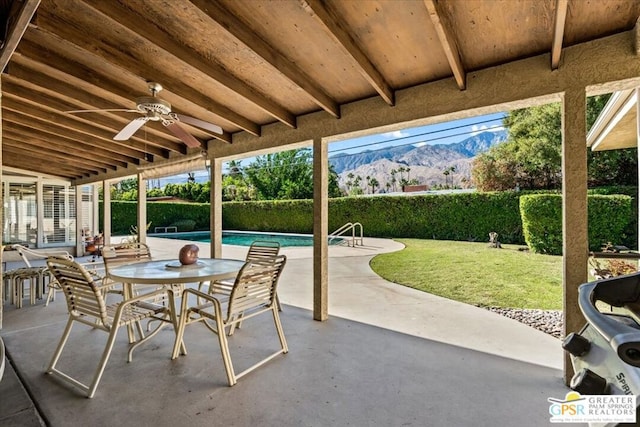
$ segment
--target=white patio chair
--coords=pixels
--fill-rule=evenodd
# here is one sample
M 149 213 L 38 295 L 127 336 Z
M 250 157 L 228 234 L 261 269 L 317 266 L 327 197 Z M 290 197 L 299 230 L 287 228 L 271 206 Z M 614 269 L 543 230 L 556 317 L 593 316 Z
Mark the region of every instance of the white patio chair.
M 104 263 L 106 276 L 105 283 L 112 285 L 107 292 L 114 293 L 123 293 L 122 289 L 116 289 L 118 283 L 113 281 L 109 275 L 109 270 L 121 265 L 148 261 L 152 260 L 151 252 L 149 246 L 143 243 L 127 243 L 129 244 L 113 245 L 104 245 L 101 250 Z
M 182 301 L 178 330 L 172 356 L 173 360 L 178 357 L 185 330 L 187 324 L 202 322 L 213 332 L 217 335 L 228 380 L 230 386 L 236 385 L 237 380 L 241 377 L 272 359 L 276 356 L 288 352 L 288 348 L 275 302 L 275 298 L 278 281 L 287 258 L 283 255 L 276 257 L 270 258 L 258 263 L 247 262 L 240 271 L 228 295 L 210 295 L 197 290 L 189 288 L 184 291 Z M 225 328 L 230 327 L 241 321 L 270 312 L 272 313 L 281 348 L 274 353 L 241 372 L 236 374 L 231 359 Z M 189 307 L 188 302 L 190 295 L 194 295 L 200 301 L 206 302 Z M 215 325 L 208 325 L 207 320 L 213 321 Z
M 127 360 L 131 363 L 133 350 L 138 346 L 158 333 L 166 322 L 176 322 L 170 308 L 174 305 L 165 306 L 149 303 L 149 299 L 158 296 L 165 295 L 172 302 L 173 295 L 164 288 L 151 293 L 114 304 L 107 305 L 104 297 L 104 291 L 109 285 L 102 286 L 95 283 L 94 278 L 84 267 L 76 262 L 61 258 L 52 257 L 47 260 L 48 269 L 58 281 L 65 294 L 69 313 L 69 318 L 62 336 L 49 365 L 47 372 L 81 389 L 87 393 L 87 397 L 92 398 L 94 395 L 113 347 L 118 330 L 123 326 L 133 326 L 146 319 L 156 319 L 163 320 L 151 333 L 137 342 L 130 345 Z M 83 323 L 97 330 L 103 330 L 109 334 L 107 342 L 91 383 L 87 385 L 56 368 L 58 362 L 71 331 L 74 322 Z
M 280 245 L 278 242 L 264 241 L 254 241 L 249 248 L 246 256 L 245 261 L 250 262 L 259 262 L 262 260 L 274 257 L 279 255 Z M 209 294 L 216 294 L 229 295 L 234 283 L 234 280 L 219 280 L 210 284 L 209 289 Z M 276 304 L 279 311 L 283 311 L 278 297 L 276 293 Z
M 45 278 L 49 279 L 47 286 L 47 294 L 45 306 L 48 306 L 49 302 L 55 299 L 55 292 L 60 289 L 55 279 L 53 279 L 49 273 L 46 265 L 34 267 L 31 262 L 33 260 L 45 260 L 50 256 L 55 256 L 64 258 L 69 260 L 73 260 L 73 256 L 66 251 L 62 250 L 56 250 L 36 251 L 25 246 L 17 244 L 11 246 L 18 254 L 24 263 L 26 267 L 5 273 L 10 277 L 12 284 L 11 288 L 13 293 L 17 299 L 15 302 L 21 306 L 24 293 L 24 284 L 29 279 L 31 288 L 30 295 L 32 305 L 36 296 L 39 297 L 45 286 Z M 35 288 L 37 295 L 32 294 Z
M 4 373 L 5 365 L 5 348 L 4 343 L 2 339 L 2 337 L 0 337 L 0 380 L 1 382 Z

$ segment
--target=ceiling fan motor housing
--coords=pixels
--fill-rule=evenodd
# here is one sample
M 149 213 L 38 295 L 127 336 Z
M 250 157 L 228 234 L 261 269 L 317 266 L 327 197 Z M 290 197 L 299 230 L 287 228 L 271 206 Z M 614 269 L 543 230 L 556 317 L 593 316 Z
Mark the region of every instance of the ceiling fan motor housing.
M 158 115 L 167 115 L 171 113 L 171 104 L 159 98 L 151 96 L 145 96 L 143 97 L 137 98 L 136 102 L 138 110 L 144 113 L 148 113 L 151 119 Z M 160 117 L 157 117 L 156 120 L 160 120 Z

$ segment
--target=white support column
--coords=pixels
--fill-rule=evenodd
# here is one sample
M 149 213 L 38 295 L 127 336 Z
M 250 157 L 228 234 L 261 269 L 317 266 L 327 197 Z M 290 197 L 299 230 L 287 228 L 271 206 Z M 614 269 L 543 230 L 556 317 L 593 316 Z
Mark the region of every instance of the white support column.
M 564 93 L 562 116 L 562 167 L 564 180 L 562 188 L 563 200 L 563 285 L 564 335 L 578 331 L 583 327 L 585 322 L 578 305 L 578 287 L 588 279 L 588 227 L 587 204 L 587 156 L 586 133 L 586 93 L 584 88 L 572 88 Z M 573 375 L 573 370 L 569 356 L 565 353 L 564 368 L 564 378 L 567 385 Z
M 109 181 L 103 181 L 103 231 L 102 229 L 104 244 L 110 244 L 111 240 L 111 198 L 110 189 L 111 185 Z
M 138 174 L 138 204 L 137 217 L 138 221 L 137 225 L 138 231 L 138 242 L 142 243 L 146 243 L 147 237 L 147 205 L 146 188 L 147 180 L 143 178 L 142 174 Z
M 49 242 L 46 239 L 44 228 L 45 221 L 44 220 L 44 201 L 43 180 L 39 177 L 37 180 L 36 189 L 36 193 L 37 209 L 36 213 L 38 226 L 36 235 L 36 247 L 40 247 L 44 244 Z M 9 194 L 7 191 L 7 197 Z
M 92 201 L 93 207 L 92 209 L 91 228 L 90 232 L 92 237 L 99 233 L 99 188 L 98 184 L 92 184 Z
M 210 192 L 210 220 L 211 242 L 210 246 L 211 250 L 211 258 L 218 258 L 222 257 L 222 161 L 217 158 L 210 158 L 210 175 L 211 179 Z
M 75 187 L 75 200 L 76 210 L 75 208 L 76 216 L 75 220 L 76 222 L 76 251 L 75 249 L 76 256 L 84 256 L 84 241 L 83 230 L 84 214 L 82 206 L 83 195 L 82 190 L 82 185 L 80 185 Z
M 313 277 L 314 281 L 313 298 L 313 320 L 323 321 L 328 319 L 328 175 L 329 171 L 328 164 L 328 144 L 323 140 L 318 138 L 313 140 L 313 176 L 314 190 L 313 213 L 313 247 Z

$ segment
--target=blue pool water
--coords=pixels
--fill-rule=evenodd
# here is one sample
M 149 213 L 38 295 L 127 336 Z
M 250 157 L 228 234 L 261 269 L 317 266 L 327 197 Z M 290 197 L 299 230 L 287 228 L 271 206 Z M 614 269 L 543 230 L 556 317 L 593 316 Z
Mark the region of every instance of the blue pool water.
M 222 243 L 231 245 L 250 246 L 253 242 L 257 240 L 277 242 L 283 247 L 300 246 L 313 246 L 313 237 L 309 235 L 271 233 L 223 231 Z M 149 236 L 210 243 L 210 231 L 202 232 L 174 233 L 153 234 Z M 343 238 L 334 238 L 329 241 L 330 245 L 342 243 Z

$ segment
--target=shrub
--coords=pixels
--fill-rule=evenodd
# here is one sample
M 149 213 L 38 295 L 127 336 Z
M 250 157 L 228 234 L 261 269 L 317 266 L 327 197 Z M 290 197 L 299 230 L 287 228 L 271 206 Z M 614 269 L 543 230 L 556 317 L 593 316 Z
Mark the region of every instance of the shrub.
M 524 238 L 530 249 L 535 252 L 557 255 L 562 254 L 562 196 L 551 194 L 539 194 L 535 195 L 525 195 L 520 198 L 520 209 L 522 218 Z M 630 220 L 631 210 L 631 197 L 622 195 L 612 196 L 590 195 L 588 199 L 588 229 L 589 249 L 594 251 L 600 249 L 604 243 L 611 242 L 619 243 L 626 240 L 625 231 Z
M 209 230 L 210 226 L 210 205 L 207 203 L 179 203 L 149 202 L 147 205 L 147 220 L 152 223 L 151 233 L 154 227 L 163 227 L 170 226 L 180 221 L 186 220 L 195 222 L 195 227 L 190 231 L 197 230 Z M 130 226 L 137 224 L 137 202 L 116 201 L 112 201 L 111 205 L 112 217 L 112 234 L 128 234 Z M 100 201 L 100 230 L 104 229 L 102 222 L 103 214 L 103 205 Z
M 523 243 L 521 223 L 518 205 L 519 194 L 515 192 L 475 193 L 436 195 L 353 197 L 329 199 L 329 232 L 335 230 L 348 222 L 361 222 L 366 236 L 379 237 L 407 237 L 456 240 L 487 241 L 489 232 L 498 232 L 502 243 Z M 223 229 L 274 231 L 301 233 L 311 233 L 313 229 L 313 200 L 297 200 L 283 201 L 272 201 L 223 203 Z
M 180 232 L 190 232 L 195 230 L 196 225 L 196 221 L 191 219 L 185 219 L 183 220 L 179 220 L 172 223 L 171 226 L 173 226 L 177 227 L 177 231 Z

